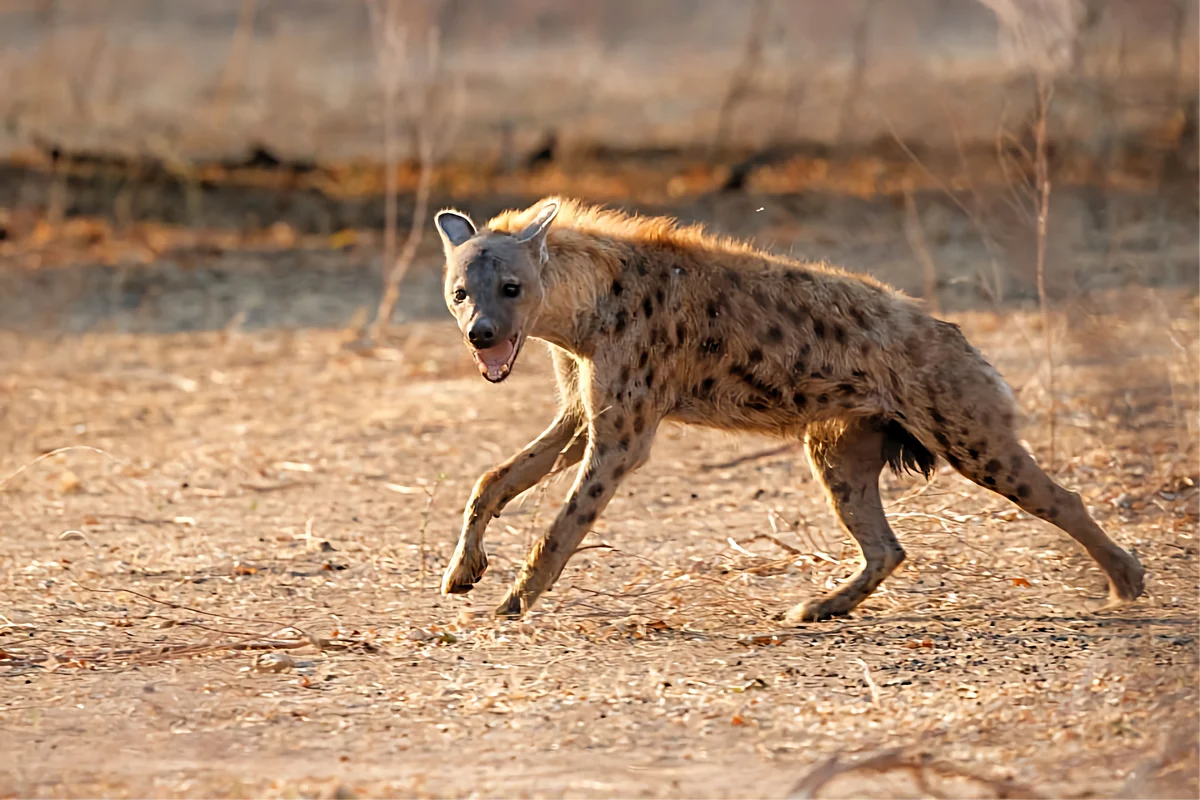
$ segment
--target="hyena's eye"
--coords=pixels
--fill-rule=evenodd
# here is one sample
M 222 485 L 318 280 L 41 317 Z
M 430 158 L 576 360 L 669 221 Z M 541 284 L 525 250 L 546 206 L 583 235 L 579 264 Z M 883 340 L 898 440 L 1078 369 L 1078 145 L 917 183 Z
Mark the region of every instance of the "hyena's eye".
M 467 292 L 464 289 L 460 288 L 454 291 L 452 296 L 454 303 L 460 303 L 464 302 L 467 296 Z
M 506 297 L 514 298 L 520 295 L 520 285 L 513 283 L 505 283 L 502 288 L 503 295 Z

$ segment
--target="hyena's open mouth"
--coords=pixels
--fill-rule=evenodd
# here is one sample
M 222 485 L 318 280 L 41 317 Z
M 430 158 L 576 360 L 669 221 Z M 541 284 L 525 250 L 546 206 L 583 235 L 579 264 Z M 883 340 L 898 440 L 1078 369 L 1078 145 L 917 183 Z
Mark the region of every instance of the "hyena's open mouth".
M 523 341 L 520 332 L 500 344 L 490 348 L 473 350 L 473 355 L 483 377 L 490 382 L 497 383 L 505 379 L 510 373 L 519 353 Z

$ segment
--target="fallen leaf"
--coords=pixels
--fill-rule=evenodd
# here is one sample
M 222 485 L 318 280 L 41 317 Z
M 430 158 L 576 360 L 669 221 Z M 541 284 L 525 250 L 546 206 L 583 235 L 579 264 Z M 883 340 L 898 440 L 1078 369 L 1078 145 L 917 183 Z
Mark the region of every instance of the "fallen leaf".
M 288 671 L 295 667 L 295 662 L 289 654 L 285 653 L 270 652 L 261 654 L 255 659 L 253 669 L 257 672 L 267 672 L 276 673 Z
M 1014 587 L 1031 587 L 1030 583 L 1027 579 L 1020 577 L 1011 579 L 1011 582 Z

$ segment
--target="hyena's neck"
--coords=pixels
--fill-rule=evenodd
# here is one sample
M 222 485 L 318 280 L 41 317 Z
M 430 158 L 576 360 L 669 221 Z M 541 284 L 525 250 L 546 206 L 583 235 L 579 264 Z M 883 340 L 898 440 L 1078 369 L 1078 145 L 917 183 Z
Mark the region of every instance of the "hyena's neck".
M 575 230 L 552 231 L 547 240 L 547 259 L 540 270 L 544 294 L 541 309 L 529 335 L 554 344 L 578 355 L 588 355 L 600 300 L 607 295 L 614 279 L 621 273 L 629 246 Z

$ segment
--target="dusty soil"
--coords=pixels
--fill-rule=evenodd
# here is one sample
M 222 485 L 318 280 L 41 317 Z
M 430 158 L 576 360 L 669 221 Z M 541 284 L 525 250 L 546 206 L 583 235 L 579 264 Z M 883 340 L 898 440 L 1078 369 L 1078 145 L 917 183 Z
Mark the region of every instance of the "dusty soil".
M 528 543 L 555 513 L 566 481 L 520 498 L 490 529 L 491 572 L 466 599 L 440 597 L 434 588 L 454 542 L 459 514 L 475 477 L 540 431 L 554 408 L 547 358 L 532 347 L 511 380 L 496 388 L 477 378 L 450 325 L 404 324 L 389 347 L 362 353 L 343 347 L 344 333 L 316 330 L 72 336 L 0 335 L 0 598 L 0 796 L 780 796 L 826 761 L 902 747 L 942 763 L 938 768 L 846 772 L 819 793 L 919 796 L 921 779 L 948 794 L 1197 797 L 1198 630 L 1196 297 L 1133 288 L 1073 305 L 1056 319 L 1054 475 L 1081 492 L 1100 523 L 1149 567 L 1148 596 L 1128 608 L 1101 612 L 1102 575 L 1065 535 L 943 469 L 928 486 L 886 477 L 886 505 L 911 560 L 850 620 L 790 629 L 772 620 L 777 612 L 849 575 L 855 554 L 835 528 L 799 451 L 764 453 L 778 443 L 665 426 L 650 463 L 629 480 L 547 599 L 522 623 L 489 618 Z M 1036 314 L 952 314 L 1007 375 L 1028 414 L 1023 433 L 1044 464 L 1049 460 L 1047 369 Z

